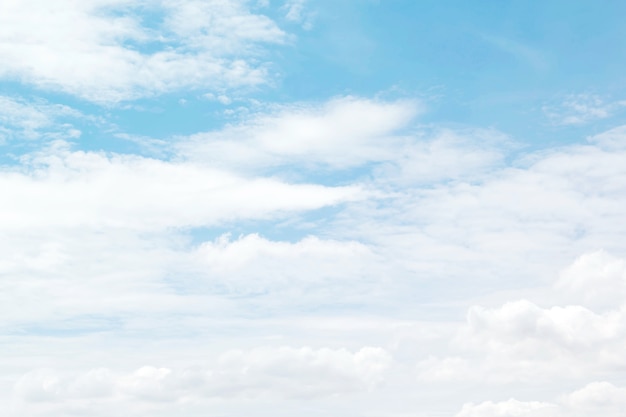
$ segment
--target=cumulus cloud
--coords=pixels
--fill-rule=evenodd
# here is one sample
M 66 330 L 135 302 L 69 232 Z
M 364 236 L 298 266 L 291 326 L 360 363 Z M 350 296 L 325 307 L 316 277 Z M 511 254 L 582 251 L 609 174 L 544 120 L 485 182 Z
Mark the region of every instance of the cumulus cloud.
M 92 0 L 80 2 L 68 0 L 53 2 L 30 0 L 3 2 L 0 8 L 0 77 L 28 83 L 42 89 L 65 92 L 98 103 L 111 103 L 180 90 L 226 88 L 254 85 L 266 82 L 268 77 L 263 61 L 259 59 L 262 44 L 284 42 L 286 34 L 268 17 L 250 12 L 245 1 L 234 0 L 229 1 L 167 0 L 154 2 L 119 0 Z M 162 17 L 154 21 L 140 17 L 146 13 Z
M 606 375 L 625 367 L 626 363 L 619 353 L 626 347 L 626 307 L 622 301 L 608 309 L 602 308 L 597 312 L 582 305 L 573 304 L 562 306 L 542 307 L 528 300 L 509 301 L 499 307 L 489 308 L 474 306 L 467 311 L 467 326 L 460 330 L 454 344 L 462 347 L 455 356 L 443 357 L 432 357 L 418 363 L 418 373 L 422 379 L 451 381 L 455 379 L 476 380 L 487 382 L 528 382 L 537 378 L 554 380 L 565 377 L 583 379 L 591 375 Z M 613 277 L 614 268 L 624 263 L 603 253 L 594 253 L 583 256 L 566 269 L 554 288 L 553 300 L 572 299 L 572 294 L 562 294 L 563 286 L 572 283 L 580 296 L 585 292 L 577 283 L 589 282 L 591 298 L 595 300 L 594 291 L 612 291 L 615 282 L 603 280 L 606 276 Z
M 583 255 L 563 271 L 555 285 L 555 289 L 563 299 L 599 311 L 618 309 L 626 299 L 626 263 L 623 259 L 616 257 L 605 251 L 601 250 Z
M 359 242 L 328 240 L 310 236 L 296 242 L 272 241 L 253 233 L 231 241 L 230 235 L 224 235 L 212 242 L 205 242 L 198 247 L 195 257 L 206 281 L 238 294 L 260 294 L 270 291 L 276 294 L 290 293 L 291 297 L 282 302 L 291 300 L 297 303 L 300 296 L 313 297 L 315 292 L 320 292 L 325 295 L 334 293 L 334 298 L 340 299 L 349 294 L 354 298 L 366 295 L 367 291 L 380 286 L 380 280 L 375 277 L 381 270 L 380 261 L 373 249 Z M 359 281 L 360 289 L 353 286 L 355 280 Z
M 193 367 L 185 369 L 145 366 L 126 374 L 115 372 L 105 368 L 98 368 L 82 373 L 65 373 L 48 369 L 36 370 L 23 375 L 16 383 L 14 388 L 18 397 L 25 403 L 57 403 L 77 401 L 85 399 L 123 402 L 129 399 L 138 399 L 149 402 L 175 402 L 192 399 L 270 396 L 274 397 L 303 398 L 343 395 L 351 392 L 370 389 L 381 382 L 392 361 L 391 357 L 383 348 L 365 347 L 353 352 L 345 349 L 276 347 L 264 347 L 250 350 L 233 350 L 224 353 L 217 358 L 210 367 Z
M 488 401 L 478 404 L 466 403 L 456 417 L 586 417 L 594 415 L 600 415 L 608 417 L 616 417 L 621 416 L 626 405 L 626 389 L 617 387 L 609 382 L 593 382 L 581 389 L 563 396 L 552 402 L 520 401 L 513 399 L 507 401 L 497 402 Z
M 539 402 L 521 402 L 511 398 L 510 400 L 496 403 L 489 401 L 479 404 L 466 404 L 461 411 L 455 417 L 544 417 L 555 416 L 555 407 L 551 404 Z

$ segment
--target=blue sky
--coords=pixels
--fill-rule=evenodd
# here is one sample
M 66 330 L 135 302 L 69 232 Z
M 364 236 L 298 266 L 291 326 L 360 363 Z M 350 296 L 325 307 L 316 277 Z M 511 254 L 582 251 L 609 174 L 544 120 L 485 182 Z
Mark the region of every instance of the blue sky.
M 620 417 L 625 409 L 626 287 L 626 162 L 625 5 L 620 2 L 326 0 L 20 0 L 0 3 L 0 316 L 0 401 L 7 416 L 188 416 L 533 417 Z

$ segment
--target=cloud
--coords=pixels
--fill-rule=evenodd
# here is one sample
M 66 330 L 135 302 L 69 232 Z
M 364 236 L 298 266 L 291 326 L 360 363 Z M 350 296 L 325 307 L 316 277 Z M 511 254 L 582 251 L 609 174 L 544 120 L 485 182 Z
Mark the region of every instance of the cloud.
M 512 399 L 504 402 L 494 403 L 490 401 L 479 404 L 466 404 L 461 411 L 455 417 L 551 417 L 555 417 L 555 406 L 546 403 L 536 402 L 523 402 Z
M 443 181 L 470 181 L 478 179 L 489 173 L 502 164 L 507 150 L 512 145 L 510 139 L 498 132 L 490 130 L 472 129 L 457 130 L 447 129 L 438 129 L 422 136 L 418 135 L 411 141 L 406 142 L 395 150 L 395 157 L 382 164 L 374 172 L 380 182 L 397 189 L 409 186 L 423 185 L 437 183 Z
M 217 132 L 198 133 L 188 138 L 180 138 L 179 151 L 187 157 L 207 164 L 220 165 L 226 164 L 242 169 L 247 168 L 298 165 L 300 169 L 313 168 L 321 165 L 336 169 L 355 167 L 369 162 L 394 159 L 404 139 L 396 133 L 406 127 L 418 112 L 418 103 L 406 101 L 388 102 L 349 97 L 344 97 L 331 100 L 320 105 L 289 106 L 268 114 L 258 114 L 241 123 Z
M 300 23 L 305 30 L 310 30 L 313 26 L 313 20 L 314 16 L 313 13 L 306 11 L 306 6 L 307 0 L 289 0 L 284 3 L 283 9 L 285 10 L 285 18 L 289 21 L 296 23 Z
M 257 85 L 267 81 L 266 65 L 261 58 L 262 44 L 285 42 L 286 35 L 270 18 L 250 12 L 243 1 L 230 1 L 166 0 L 155 2 L 134 2 L 126 0 L 92 0 L 80 2 L 62 0 L 53 3 L 39 0 L 3 2 L 0 8 L 0 77 L 33 85 L 40 89 L 65 92 L 93 102 L 107 104 L 181 90 L 197 89 L 207 90 Z M 147 13 L 160 18 L 153 20 L 142 18 Z
M 493 130 L 427 127 L 415 123 L 419 103 L 345 97 L 322 103 L 277 107 L 217 131 L 179 138 L 174 147 L 160 141 L 170 158 L 75 150 L 65 142 L 55 142 L 1 170 L 0 243 L 0 316 L 11 353 L 2 364 L 6 401 L 12 400 L 7 380 L 55 364 L 56 371 L 36 371 L 23 379 L 15 415 L 118 415 L 121 409 L 132 409 L 135 415 L 204 415 L 218 409 L 231 415 L 250 415 L 249 407 L 312 397 L 330 409 L 358 402 L 362 414 L 386 415 L 371 404 L 394 404 L 400 395 L 415 402 L 396 406 L 395 415 L 405 414 L 412 405 L 426 409 L 445 393 L 444 405 L 452 416 L 465 403 L 493 400 L 484 413 L 500 411 L 499 400 L 512 398 L 565 407 L 553 399 L 554 388 L 597 381 L 612 381 L 624 368 L 624 307 L 620 297 L 623 281 L 623 208 L 626 204 L 625 159 L 619 129 L 573 144 L 536 152 L 519 150 L 507 136 Z M 380 373 L 375 359 L 356 359 L 363 346 L 381 346 L 391 359 Z M 542 412 L 513 402 L 523 412 Z M 257 348 L 267 346 L 309 346 L 304 348 Z M 358 400 L 340 400 L 350 391 Z M 410 315 L 424 321 L 399 320 Z M 220 363 L 219 352 L 230 352 Z M 495 394 L 485 399 L 484 389 Z
M 174 227 L 209 226 L 244 218 L 267 218 L 279 213 L 313 209 L 336 204 L 360 197 L 359 187 L 351 186 L 333 188 L 312 184 L 290 184 L 271 178 L 245 178 L 220 170 L 185 162 L 177 163 L 129 155 L 120 155 L 68 150 L 64 143 L 57 143 L 47 152 L 25 156 L 23 170 L 7 170 L 0 174 L 0 179 L 7 204 L 2 206 L 0 226 L 5 230 L 27 229 L 45 227 L 115 227 L 139 230 L 155 230 Z
M 527 64 L 537 71 L 546 71 L 550 66 L 548 58 L 544 52 L 537 48 L 527 44 L 508 38 L 500 36 L 493 36 L 483 35 L 482 39 L 491 45 L 512 56 L 523 63 Z
M 251 398 L 261 396 L 296 398 L 310 398 L 343 395 L 357 391 L 368 390 L 381 382 L 392 360 L 389 354 L 381 348 L 365 347 L 353 352 L 345 349 L 276 347 L 265 347 L 248 350 L 232 350 L 224 353 L 214 360 L 210 367 L 192 367 L 185 369 L 145 366 L 126 374 L 114 372 L 106 368 L 98 368 L 82 373 L 65 373 L 48 369 L 32 371 L 22 376 L 16 383 L 14 389 L 17 397 L 25 403 L 70 403 L 90 399 L 94 408 L 100 402 L 115 402 L 122 403 L 136 399 L 153 403 L 174 402 L 218 398 Z
M 378 274 L 383 274 L 386 269 L 373 249 L 362 243 L 355 241 L 340 241 L 309 236 L 295 242 L 272 241 L 255 234 L 241 236 L 233 241 L 229 235 L 224 235 L 212 242 L 205 242 L 199 246 L 194 259 L 203 278 L 204 286 L 210 284 L 223 289 L 226 293 L 256 295 L 275 298 L 274 306 L 291 303 L 296 307 L 311 303 L 327 303 L 330 296 L 336 302 L 347 299 L 354 300 L 367 298 L 372 291 L 380 290 L 382 284 Z M 354 286 L 355 282 L 359 283 L 358 288 Z
M 593 382 L 581 389 L 566 395 L 562 396 L 553 403 L 518 401 L 514 399 L 496 403 L 489 401 L 478 404 L 467 403 L 455 417 L 586 417 L 594 415 L 600 415 L 608 417 L 616 417 L 621 416 L 626 405 L 626 389 L 617 387 L 607 382 Z
M 23 99 L 6 96 L 0 96 L 0 106 L 3 110 L 0 114 L 0 144 L 5 144 L 13 140 L 20 141 L 42 139 L 67 139 L 79 137 L 81 132 L 70 123 L 63 120 L 83 117 L 78 111 L 66 106 L 48 103 L 42 100 L 30 102 Z
M 626 298 L 626 262 L 602 250 L 586 254 L 580 257 L 570 266 L 563 271 L 555 286 L 555 290 L 559 292 L 559 295 L 568 301 L 582 305 L 595 310 L 609 310 L 618 309 Z
M 622 311 L 597 314 L 581 306 L 553 307 L 545 310 L 526 300 L 507 303 L 498 309 L 486 309 L 479 307 L 472 307 L 468 313 L 468 323 L 472 336 L 483 339 L 481 343 L 501 352 L 511 348 L 513 354 L 531 358 L 566 351 L 573 353 L 582 350 L 598 351 L 612 341 L 624 337 L 623 330 L 626 320 Z
M 456 379 L 475 380 L 491 383 L 496 382 L 528 382 L 536 379 L 555 380 L 566 377 L 580 379 L 593 375 L 606 375 L 617 369 L 623 369 L 626 364 L 619 353 L 626 345 L 626 306 L 621 298 L 618 303 L 603 305 L 597 304 L 597 295 L 623 287 L 621 280 L 623 261 L 602 252 L 584 255 L 564 271 L 547 299 L 558 300 L 576 300 L 585 293 L 584 284 L 588 284 L 590 297 L 594 302 L 588 305 L 600 305 L 601 313 L 580 305 L 574 304 L 544 308 L 528 300 L 509 301 L 499 307 L 489 308 L 474 306 L 468 309 L 466 326 L 460 330 L 454 343 L 456 355 L 445 357 L 431 357 L 418 363 L 418 373 L 423 380 L 451 381 Z
M 592 94 L 578 94 L 567 96 L 563 102 L 556 106 L 544 106 L 543 111 L 553 124 L 558 125 L 583 125 L 598 120 L 609 118 L 620 108 L 626 105 L 625 101 L 606 102 L 602 97 Z
M 626 125 L 622 125 L 609 130 L 600 134 L 593 136 L 587 139 L 592 143 L 607 149 L 624 149 L 626 146 Z

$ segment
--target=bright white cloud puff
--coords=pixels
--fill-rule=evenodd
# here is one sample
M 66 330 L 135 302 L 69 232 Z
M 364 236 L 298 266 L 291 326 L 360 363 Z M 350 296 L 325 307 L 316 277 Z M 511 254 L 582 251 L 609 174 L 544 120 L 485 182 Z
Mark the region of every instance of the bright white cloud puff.
M 111 103 L 185 89 L 210 90 L 225 87 L 254 86 L 267 81 L 267 71 L 263 62 L 258 60 L 261 45 L 268 43 L 283 43 L 287 35 L 268 17 L 250 12 L 243 1 L 216 1 L 170 0 L 154 2 L 117 0 L 92 0 L 81 2 L 66 0 L 55 2 L 30 0 L 3 2 L 0 8 L 0 76 L 22 81 L 47 90 L 66 92 L 97 103 Z

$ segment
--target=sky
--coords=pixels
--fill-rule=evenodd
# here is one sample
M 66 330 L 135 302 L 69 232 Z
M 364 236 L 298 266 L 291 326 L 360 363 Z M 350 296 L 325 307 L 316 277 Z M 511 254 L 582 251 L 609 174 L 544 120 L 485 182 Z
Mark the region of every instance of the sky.
M 3 416 L 248 417 L 621 417 L 626 406 L 626 47 L 625 3 L 620 1 L 244 0 L 5 0 L 0 3 L 0 398 Z

